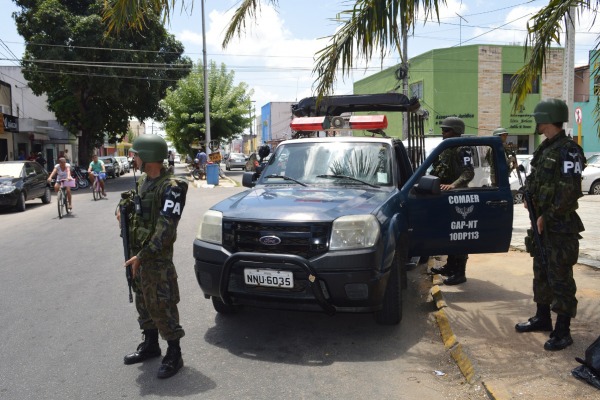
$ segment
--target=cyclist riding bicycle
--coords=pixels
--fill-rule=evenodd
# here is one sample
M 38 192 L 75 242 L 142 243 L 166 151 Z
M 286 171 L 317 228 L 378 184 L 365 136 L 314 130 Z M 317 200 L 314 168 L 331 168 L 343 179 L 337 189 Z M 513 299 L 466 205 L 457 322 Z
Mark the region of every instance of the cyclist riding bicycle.
M 89 177 L 91 184 L 92 189 L 96 178 L 96 174 L 98 176 L 99 182 L 102 192 L 102 196 L 106 197 L 104 180 L 106 175 L 105 174 L 105 166 L 103 161 L 98 159 L 98 155 L 94 154 L 92 160 L 89 165 L 88 170 Z
M 62 181 L 70 181 L 74 180 L 70 172 L 70 164 L 67 163 L 65 157 L 58 158 L 58 164 L 55 165 L 53 170 L 49 176 L 47 181 L 50 183 L 53 177 L 56 175 L 56 181 L 54 187 L 55 192 L 58 192 L 60 189 Z M 72 211 L 72 202 L 71 187 L 66 185 L 65 184 L 67 194 L 68 208 Z

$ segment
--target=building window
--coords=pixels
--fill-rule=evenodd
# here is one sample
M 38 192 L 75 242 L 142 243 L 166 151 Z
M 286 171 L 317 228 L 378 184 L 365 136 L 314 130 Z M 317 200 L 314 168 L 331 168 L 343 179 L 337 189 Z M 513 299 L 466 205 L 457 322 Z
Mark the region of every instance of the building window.
M 419 99 L 423 99 L 423 81 L 418 81 L 420 82 L 413 83 L 409 85 L 409 86 L 411 97 L 415 97 Z
M 600 76 L 598 75 L 597 74 L 594 78 L 594 88 L 593 88 L 595 97 L 596 96 L 600 96 Z
M 503 74 L 503 93 L 510 93 L 513 83 L 516 78 L 516 75 L 510 74 Z M 539 94 L 539 77 L 536 77 L 532 83 L 532 88 L 531 93 L 534 94 Z

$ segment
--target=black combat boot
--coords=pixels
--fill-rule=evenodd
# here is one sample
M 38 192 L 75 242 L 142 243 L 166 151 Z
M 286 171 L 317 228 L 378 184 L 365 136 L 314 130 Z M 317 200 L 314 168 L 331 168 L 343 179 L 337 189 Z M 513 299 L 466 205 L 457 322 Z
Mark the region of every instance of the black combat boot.
M 455 269 L 455 261 L 450 255 L 447 259 L 447 263 L 440 267 L 435 267 L 435 266 L 431 268 L 429 274 L 434 275 L 434 274 L 438 274 L 446 276 L 452 275 Z
M 138 345 L 137 350 L 134 352 L 125 356 L 124 359 L 124 363 L 127 365 L 139 363 L 151 358 L 158 357 L 161 355 L 161 351 L 158 340 L 158 329 L 149 329 L 143 331 L 144 341 Z
M 550 313 L 550 305 L 544 304 L 537 304 L 537 311 L 535 316 L 530 318 L 525 322 L 517 323 L 515 326 L 516 331 L 522 333 L 526 332 L 543 331 L 552 331 L 552 321 Z
M 454 256 L 454 265 L 455 265 L 454 269 L 448 278 L 443 281 L 445 285 L 457 285 L 463 283 L 467 281 L 465 271 L 466 273 L 466 265 L 468 256 Z
M 550 351 L 555 351 L 564 349 L 574 343 L 570 334 L 570 322 L 571 318 L 568 316 L 560 313 L 557 317 L 556 325 L 554 331 L 551 333 L 550 338 L 544 345 L 544 349 Z
M 168 378 L 176 374 L 183 366 L 183 360 L 181 354 L 180 343 L 179 339 L 176 340 L 168 341 L 168 347 L 166 355 L 163 359 L 158 371 L 157 377 L 161 379 Z

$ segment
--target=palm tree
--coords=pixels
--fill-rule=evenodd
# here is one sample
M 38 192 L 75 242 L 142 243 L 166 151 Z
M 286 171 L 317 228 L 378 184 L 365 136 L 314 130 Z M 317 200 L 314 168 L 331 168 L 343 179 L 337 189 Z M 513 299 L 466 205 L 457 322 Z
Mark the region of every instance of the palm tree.
M 526 64 L 517 71 L 517 75 L 511 91 L 513 98 L 513 107 L 515 111 L 524 103 L 526 96 L 531 92 L 533 80 L 546 68 L 546 54 L 553 42 L 561 43 L 561 22 L 571 22 L 577 15 L 572 15 L 572 9 L 578 13 L 588 10 L 595 11 L 600 4 L 600 0 L 593 1 L 589 0 L 549 0 L 548 5 L 539 10 L 528 22 L 527 26 L 528 34 L 525 44 L 527 57 Z M 600 118 L 600 108 L 596 103 L 596 115 Z
M 319 97 L 332 93 L 339 67 L 344 75 L 348 75 L 358 59 L 371 60 L 374 52 L 384 55 L 394 49 L 401 55 L 401 63 L 406 64 L 406 56 L 402 51 L 402 40 L 408 32 L 413 30 L 420 9 L 422 8 L 426 20 L 432 15 L 439 19 L 438 6 L 446 4 L 446 0 L 356 0 L 352 9 L 341 11 L 335 19 L 342 24 L 341 29 L 331 37 L 328 45 L 317 53 L 317 60 L 313 72 L 317 78 L 316 92 Z M 175 5 L 175 0 L 149 0 L 145 2 L 134 0 L 108 0 L 104 15 L 110 30 L 118 30 L 127 27 L 143 29 L 145 9 L 149 7 L 154 11 L 160 11 L 168 21 Z M 234 37 L 242 35 L 246 24 L 260 12 L 261 0 L 242 0 L 236 10 L 227 30 L 222 44 L 224 49 Z M 278 7 L 278 0 L 263 0 L 263 2 Z M 182 8 L 185 8 L 184 0 L 181 0 Z

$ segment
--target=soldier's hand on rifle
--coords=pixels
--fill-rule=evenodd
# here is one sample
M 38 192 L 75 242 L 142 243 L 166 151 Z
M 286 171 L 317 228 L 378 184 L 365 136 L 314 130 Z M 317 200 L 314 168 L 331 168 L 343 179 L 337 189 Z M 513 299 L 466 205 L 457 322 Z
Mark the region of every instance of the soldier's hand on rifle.
M 537 225 L 538 231 L 540 234 L 541 235 L 543 231 L 544 225 L 544 221 L 543 216 L 541 216 L 537 218 Z
M 115 214 L 118 221 L 120 227 L 120 210 L 118 207 Z
M 131 265 L 132 269 L 132 276 L 134 279 L 137 275 L 141 264 L 141 262 L 137 256 L 134 256 L 125 262 L 124 267 Z

